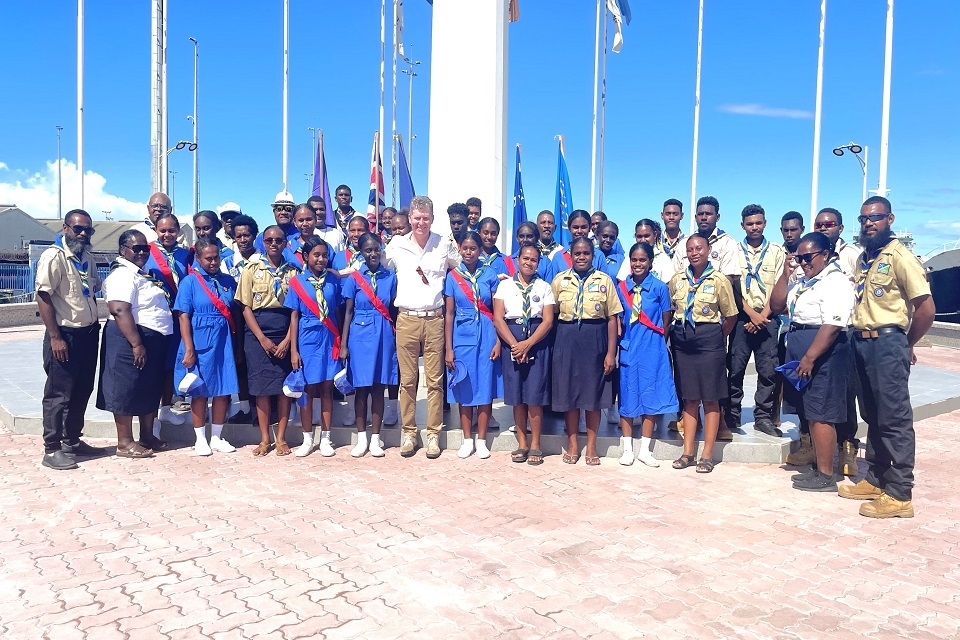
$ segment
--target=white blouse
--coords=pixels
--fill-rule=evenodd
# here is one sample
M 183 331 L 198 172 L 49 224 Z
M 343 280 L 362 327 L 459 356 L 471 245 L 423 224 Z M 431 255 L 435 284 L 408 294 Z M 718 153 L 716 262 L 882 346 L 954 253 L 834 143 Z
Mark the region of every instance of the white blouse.
M 828 325 L 845 327 L 849 325 L 855 301 L 854 287 L 850 280 L 836 264 L 829 264 L 814 281 L 813 286 L 800 294 L 801 289 L 807 281 L 806 276 L 788 287 L 787 298 L 788 310 L 793 304 L 793 312 L 790 319 L 792 323 L 814 325 Z
M 135 264 L 123 258 L 118 258 L 119 267 L 113 269 L 103 282 L 104 297 L 107 302 L 118 301 L 131 304 L 131 312 L 136 325 L 156 331 L 164 335 L 171 335 L 173 331 L 173 319 L 164 291 L 161 287 L 143 275 Z
M 509 319 L 522 318 L 522 308 L 523 302 L 521 292 L 517 282 L 513 277 L 509 279 L 501 281 L 493 297 L 503 301 L 505 309 L 504 318 Z M 550 282 L 538 277 L 532 287 L 530 300 L 531 318 L 541 318 L 543 307 L 547 305 L 557 305 Z

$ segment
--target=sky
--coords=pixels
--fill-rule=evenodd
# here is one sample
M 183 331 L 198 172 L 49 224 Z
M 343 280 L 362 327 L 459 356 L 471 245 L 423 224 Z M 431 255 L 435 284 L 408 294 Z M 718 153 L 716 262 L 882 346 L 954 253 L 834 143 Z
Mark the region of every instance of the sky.
M 756 202 L 768 211 L 769 237 L 776 239 L 779 216 L 792 209 L 809 215 L 820 1 L 705 0 L 698 195 L 715 195 L 721 203 L 721 226 L 740 238 L 739 210 Z M 192 138 L 193 52 L 192 36 L 200 42 L 199 154 L 202 210 L 234 200 L 263 223 L 271 219 L 269 204 L 281 187 L 282 0 L 168 0 L 168 109 L 170 145 Z M 698 0 L 634 1 L 621 53 L 608 56 L 605 164 L 603 208 L 627 236 L 637 218 L 656 217 L 665 198 L 679 198 L 689 212 Z M 960 3 L 953 0 L 902 0 L 896 4 L 889 146 L 888 186 L 898 229 L 913 232 L 920 255 L 960 238 L 960 158 L 948 150 L 960 146 L 960 40 Z M 290 0 L 289 189 L 298 201 L 306 200 L 313 161 L 310 127 L 322 128 L 331 185 L 351 184 L 358 210 L 366 202 L 373 135 L 379 125 L 379 1 Z M 513 144 L 521 143 L 525 195 L 529 214 L 554 207 L 558 134 L 563 134 L 575 207 L 589 209 L 595 24 L 595 1 L 520 0 L 520 21 L 509 25 L 507 189 L 513 186 Z M 76 4 L 70 1 L 0 2 L 0 23 L 10 25 L 0 43 L 6 94 L 0 104 L 0 204 L 15 204 L 36 217 L 57 216 L 57 125 L 61 125 L 63 211 L 78 206 L 76 95 Z M 85 207 L 98 219 L 140 218 L 150 193 L 150 1 L 86 2 L 85 41 Z M 848 240 L 855 230 L 863 177 L 855 157 L 832 155 L 833 147 L 853 141 L 869 148 L 868 183 L 876 189 L 879 163 L 886 0 L 828 0 L 818 206 L 834 206 L 844 213 Z M 426 0 L 405 0 L 405 44 L 420 64 L 414 83 L 412 177 L 418 193 L 427 192 L 429 117 L 431 7 Z M 170 154 L 175 205 L 181 216 L 192 209 L 192 158 L 188 150 Z M 407 138 L 408 77 L 398 72 L 397 129 Z M 386 131 L 390 129 L 392 1 L 387 0 Z M 389 202 L 389 152 L 384 157 Z

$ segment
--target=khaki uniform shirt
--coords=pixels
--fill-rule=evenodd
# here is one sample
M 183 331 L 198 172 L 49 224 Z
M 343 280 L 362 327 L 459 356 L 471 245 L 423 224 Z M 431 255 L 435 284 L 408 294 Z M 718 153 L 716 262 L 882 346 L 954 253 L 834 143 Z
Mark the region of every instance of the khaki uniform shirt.
M 856 330 L 869 330 L 890 326 L 897 326 L 906 331 L 912 318 L 912 300 L 931 293 L 922 265 L 915 255 L 894 238 L 883 248 L 868 270 L 864 269 L 864 255 L 860 260 L 855 276 L 859 300 L 854 308 L 852 323 Z
M 580 281 L 571 268 L 558 274 L 552 282 L 552 290 L 558 306 L 559 320 L 564 321 L 607 319 L 609 316 L 622 313 L 623 309 L 613 281 L 608 275 L 598 270 L 594 270 L 583 282 L 583 303 L 582 316 L 578 318 L 574 312 Z
M 738 311 L 730 281 L 716 269 L 712 274 L 703 281 L 699 287 L 693 301 L 693 320 L 696 324 L 707 323 L 720 323 L 724 317 L 738 316 Z M 679 323 L 684 323 L 687 297 L 690 288 L 685 271 L 674 275 L 669 284 L 672 307 L 675 311 L 674 322 Z
M 84 251 L 80 258 L 81 262 L 87 264 L 86 272 L 88 295 L 84 295 L 80 271 L 71 258 L 75 256 L 65 242 L 62 248 L 55 245 L 43 251 L 37 263 L 35 285 L 36 291 L 49 293 L 58 326 L 76 328 L 86 327 L 98 322 L 98 312 L 95 294 L 102 288 L 94 259 L 88 251 Z
M 280 269 L 276 277 L 267 269 L 269 263 L 266 257 L 255 254 L 241 272 L 236 297 L 239 302 L 253 310 L 284 308 L 283 302 L 288 291 L 288 281 L 300 273 L 298 268 L 288 263 Z M 275 283 L 279 280 L 280 287 L 279 296 L 275 291 Z
M 744 307 L 749 307 L 760 312 L 766 305 L 782 270 L 785 259 L 785 254 L 781 246 L 771 242 L 761 261 L 762 247 L 755 248 L 748 245 L 741 244 L 738 253 L 741 276 L 739 285 Z M 763 291 L 756 280 L 752 279 L 749 290 L 747 280 L 747 253 L 755 272 L 759 270 L 759 277 L 763 284 L 765 291 Z
M 708 239 L 710 247 L 710 261 L 714 269 L 729 277 L 740 277 L 740 272 L 738 257 L 740 251 L 738 242 L 731 236 L 721 230 L 715 230 Z M 674 268 L 674 273 L 683 273 L 689 265 L 686 254 L 686 248 L 685 243 L 676 247 L 673 258 Z

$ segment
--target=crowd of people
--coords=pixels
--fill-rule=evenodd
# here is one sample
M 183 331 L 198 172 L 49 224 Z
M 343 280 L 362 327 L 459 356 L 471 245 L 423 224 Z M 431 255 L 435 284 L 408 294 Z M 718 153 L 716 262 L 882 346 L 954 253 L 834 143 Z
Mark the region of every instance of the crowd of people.
M 425 457 L 438 458 L 446 404 L 456 404 L 464 439 L 457 456 L 487 458 L 493 403 L 498 397 L 513 408 L 517 446 L 511 461 L 535 466 L 544 462 L 541 439 L 545 411 L 562 413 L 567 437 L 563 463 L 600 465 L 596 439 L 602 416 L 622 429 L 620 464 L 660 465 L 652 451 L 656 423 L 666 418 L 683 439 L 683 453 L 671 466 L 711 474 L 718 461 L 715 444 L 741 432 L 745 374 L 752 355 L 757 373 L 753 430 L 779 437 L 781 406 L 800 417 L 801 442 L 787 462 L 808 468 L 793 476 L 793 488 L 867 500 L 860 514 L 876 517 L 912 517 L 914 434 L 907 382 L 915 344 L 933 323 L 934 307 L 920 262 L 892 234 L 892 204 L 876 195 L 860 208 L 858 246 L 843 241 L 843 214 L 830 207 L 818 212 L 813 232 L 804 234 L 803 216 L 791 210 L 780 218 L 781 244 L 767 238 L 764 207 L 750 203 L 739 212 L 743 241 L 720 229 L 720 203 L 710 195 L 696 201 L 694 235 L 682 233 L 683 203 L 667 199 L 658 220 L 641 218 L 625 252 L 617 225 L 602 212 L 573 211 L 566 222 L 572 241 L 567 247 L 555 242 L 556 218 L 549 210 L 516 228 L 516 255 L 501 252 L 500 226 L 475 197 L 448 207 L 451 235 L 434 233 L 433 201 L 415 196 L 406 211 L 387 209 L 374 221 L 352 209 L 350 187 L 340 185 L 330 226 L 322 197 L 299 205 L 284 191 L 272 203 L 275 224 L 262 229 L 234 203 L 192 217 L 197 240 L 187 248 L 166 194 L 150 197 L 147 218 L 119 237 L 118 255 L 102 283 L 89 252 L 95 224 L 86 212 L 74 209 L 65 216 L 62 234 L 37 263 L 37 302 L 46 330 L 42 354 L 48 378 L 43 399 L 45 467 L 75 469 L 76 457 L 103 453 L 81 440 L 84 411 L 100 361 L 96 406 L 115 415 L 118 457 L 145 458 L 164 448 L 161 424 L 185 419 L 170 407 L 176 393 L 188 399 L 197 455 L 235 452 L 222 431 L 232 411 L 258 424 L 262 438 L 253 455 L 336 455 L 330 436 L 335 396 L 344 395 L 358 439 L 351 456 L 385 456 L 381 426 L 401 422 L 400 456 L 413 457 L 420 446 L 415 404 L 421 379 L 426 389 Z M 858 483 L 838 485 L 836 473 L 858 478 L 857 405 L 869 426 L 865 453 L 870 469 Z M 286 428 L 298 414 L 304 442 L 294 451 L 287 445 Z M 94 295 L 102 289 L 110 314 L 101 332 Z M 140 422 L 139 439 L 133 436 L 133 416 Z

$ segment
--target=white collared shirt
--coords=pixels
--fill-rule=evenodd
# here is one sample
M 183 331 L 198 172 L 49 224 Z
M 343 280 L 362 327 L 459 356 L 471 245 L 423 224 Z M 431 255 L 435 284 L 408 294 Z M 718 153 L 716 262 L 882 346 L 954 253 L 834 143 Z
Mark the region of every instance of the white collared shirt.
M 650 272 L 653 276 L 666 283 L 670 281 L 675 273 L 674 268 L 674 260 L 667 255 L 662 249 L 656 248 L 654 257 Z M 627 277 L 633 273 L 628 256 L 621 265 L 616 277 L 618 281 L 625 281 Z
M 833 265 L 828 265 L 817 282 L 808 290 L 798 297 L 800 287 L 807 281 L 806 276 L 788 288 L 787 301 L 788 308 L 796 300 L 792 315 L 790 319 L 792 323 L 814 325 L 828 325 L 845 327 L 849 324 L 855 301 L 853 284 L 842 270 L 832 269 Z
M 328 245 L 335 254 L 343 251 L 345 247 L 345 237 L 338 227 L 335 226 L 331 227 L 317 227 L 313 233 L 322 238 Z
M 164 335 L 171 335 L 173 331 L 173 319 L 164 290 L 152 281 L 144 276 L 136 265 L 123 258 L 118 258 L 119 267 L 113 269 L 103 282 L 104 297 L 107 302 L 116 301 L 129 303 L 134 321 L 137 325 L 156 331 Z
M 460 260 L 456 245 L 447 237 L 431 232 L 425 246 L 421 248 L 413 233 L 394 238 L 386 247 L 385 256 L 385 267 L 395 270 L 397 277 L 397 292 L 395 304 L 398 308 L 422 311 L 439 309 L 443 303 L 443 287 L 447 272 L 459 264 Z M 420 268 L 428 282 L 425 284 L 416 269 Z
M 855 245 L 844 242 L 841 237 L 838 241 L 835 249 L 838 255 L 837 263 L 841 270 L 852 280 L 856 272 L 862 250 L 861 248 Z
M 512 319 L 521 318 L 523 301 L 520 288 L 515 278 L 511 278 L 501 282 L 493 297 L 503 301 L 505 310 L 504 315 L 505 319 Z M 538 277 L 534 282 L 531 291 L 530 298 L 531 318 L 541 318 L 544 305 L 557 305 L 550 282 Z

